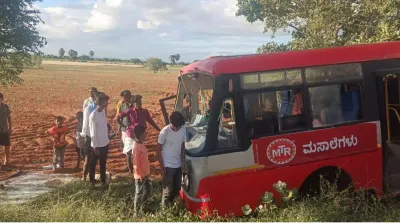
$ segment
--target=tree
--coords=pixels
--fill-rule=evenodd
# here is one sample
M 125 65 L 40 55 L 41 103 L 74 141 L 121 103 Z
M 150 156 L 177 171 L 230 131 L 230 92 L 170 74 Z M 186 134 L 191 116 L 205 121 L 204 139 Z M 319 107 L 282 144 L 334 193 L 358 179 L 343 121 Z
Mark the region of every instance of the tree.
M 36 26 L 43 21 L 39 18 L 40 11 L 33 9 L 33 4 L 36 2 L 42 0 L 2 0 L 0 8 L 0 82 L 4 87 L 10 84 L 12 85 L 23 82 L 19 76 L 23 71 L 24 64 L 31 62 L 31 54 L 36 55 L 40 55 L 41 53 L 40 48 L 47 44 L 46 39 L 40 36 Z
M 60 48 L 59 53 L 59 57 L 62 59 L 63 58 L 65 54 L 65 50 L 62 48 Z
M 89 54 L 91 58 L 92 60 L 94 56 L 94 51 L 90 51 Z
M 136 58 L 132 59 L 131 58 L 130 62 L 136 64 L 142 64 L 143 63 L 140 59 Z
M 149 69 L 154 71 L 155 74 L 158 71 L 164 71 L 168 70 L 166 65 L 168 65 L 160 59 L 158 58 L 153 58 L 155 57 L 148 59 L 146 64 L 149 68 Z
M 73 60 L 76 60 L 78 56 L 78 52 L 74 50 L 70 49 L 68 53 L 70 58 Z
M 169 58 L 171 62 L 171 65 L 176 65 L 176 62 L 180 60 L 180 55 L 178 54 L 174 54 L 176 55 L 170 55 Z
M 85 62 L 91 59 L 93 57 L 91 57 L 87 55 L 83 55 L 81 56 L 80 56 L 76 59 L 78 59 Z
M 257 49 L 257 53 L 273 52 L 290 51 L 291 49 L 291 45 L 290 43 L 286 44 L 278 44 L 275 42 L 270 42 L 263 45 Z
M 292 40 L 288 45 L 282 44 L 270 43 L 259 48 L 257 52 L 268 52 L 316 48 L 334 46 L 347 45 L 357 43 L 367 43 L 398 40 L 400 39 L 400 1 L 396 0 L 303 0 L 290 1 L 288 0 L 283 1 L 271 0 L 238 0 L 237 6 L 238 6 L 237 16 L 245 16 L 248 22 L 252 23 L 257 21 L 261 21 L 265 23 L 264 32 L 271 32 L 274 34 L 278 31 L 283 31 L 292 35 Z

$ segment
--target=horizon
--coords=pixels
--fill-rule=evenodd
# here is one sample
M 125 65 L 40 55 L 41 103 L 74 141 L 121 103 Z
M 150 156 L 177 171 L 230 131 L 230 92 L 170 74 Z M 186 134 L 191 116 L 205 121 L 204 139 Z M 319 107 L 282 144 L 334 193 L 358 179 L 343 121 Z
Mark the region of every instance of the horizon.
M 151 57 L 157 57 L 165 61 L 169 61 L 169 55 L 181 54 L 181 62 L 191 63 L 195 60 L 200 60 L 210 56 L 226 56 L 231 55 L 254 54 L 257 48 L 271 40 L 271 33 L 263 33 L 263 22 L 248 23 L 244 17 L 236 17 L 236 0 L 205 0 L 201 1 L 191 0 L 86 0 L 44 0 L 34 5 L 41 12 L 40 16 L 45 23 L 38 26 L 39 33 L 47 39 L 48 44 L 40 50 L 45 54 L 58 56 L 58 50 L 63 47 L 67 53 L 69 49 L 77 50 L 78 56 L 87 55 L 92 49 L 95 53 L 94 58 L 115 58 L 126 60 L 137 58 L 144 60 Z M 292 38 L 289 34 L 282 32 L 277 32 L 273 40 L 279 43 L 287 42 Z

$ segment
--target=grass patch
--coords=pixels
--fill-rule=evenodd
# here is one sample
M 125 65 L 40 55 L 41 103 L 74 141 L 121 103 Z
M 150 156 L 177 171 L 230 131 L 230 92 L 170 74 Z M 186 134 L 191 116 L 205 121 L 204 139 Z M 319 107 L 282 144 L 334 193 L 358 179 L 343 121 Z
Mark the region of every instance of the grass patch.
M 126 221 L 201 221 L 198 217 L 187 212 L 183 206 L 177 204 L 168 210 L 160 210 L 161 188 L 161 183 L 157 181 L 153 182 L 153 192 L 148 202 L 144 207 L 144 212 L 139 218 L 133 218 L 134 180 L 127 178 L 123 178 L 112 183 L 108 189 L 99 189 L 93 190 L 89 189 L 89 185 L 78 181 L 73 182 L 52 192 L 43 195 L 23 204 L 16 205 L 8 204 L 0 204 L 0 221 L 14 222 L 33 221 L 50 221 L 54 222 L 61 221 L 93 222 Z M 400 221 L 399 203 L 394 200 L 381 200 L 373 196 L 367 196 L 361 193 L 357 194 L 330 192 L 326 192 L 317 198 L 308 198 L 295 202 L 287 207 L 271 210 L 246 217 L 232 218 L 211 217 L 206 221 L 324 221 Z

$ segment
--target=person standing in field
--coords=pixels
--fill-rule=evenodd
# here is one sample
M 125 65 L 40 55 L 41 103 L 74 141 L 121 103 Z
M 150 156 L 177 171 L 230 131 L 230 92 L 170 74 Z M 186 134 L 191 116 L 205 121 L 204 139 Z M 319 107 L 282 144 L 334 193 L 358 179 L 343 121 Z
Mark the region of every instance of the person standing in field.
M 83 151 L 85 148 L 84 138 L 80 136 L 81 131 L 82 133 L 83 123 L 83 113 L 84 112 L 80 111 L 76 113 L 76 118 L 78 122 L 76 132 L 76 144 L 77 160 L 76 169 L 78 169 L 80 168 L 80 164 L 81 158 L 85 157 L 84 155 L 84 151 Z M 83 140 L 83 144 L 81 143 Z M 85 165 L 84 168 L 85 170 Z
M 171 124 L 163 128 L 160 133 L 158 139 L 158 143 L 156 151 L 159 158 L 163 180 L 162 202 L 161 205 L 163 208 L 170 205 L 174 200 L 179 193 L 181 186 L 182 174 L 185 170 L 185 142 L 186 130 L 184 126 L 185 122 L 185 118 L 181 113 L 177 112 L 173 112 L 169 117 Z
M 146 122 L 148 122 L 152 127 L 158 131 L 162 131 L 161 130 L 150 116 L 150 112 L 146 109 L 142 107 L 142 96 L 140 95 L 136 95 L 134 98 L 134 109 L 136 109 L 138 114 L 138 125 L 141 125 L 145 127 L 145 129 L 147 129 L 147 125 Z
M 90 90 L 90 97 L 85 100 L 83 104 L 83 109 L 81 110 L 86 110 L 84 109 L 92 103 L 95 102 L 96 93 L 98 92 L 97 89 L 98 88 L 92 87 Z
M 82 180 L 86 180 L 87 176 L 89 173 L 89 168 L 93 154 L 93 149 L 91 145 L 91 138 L 89 126 L 89 118 L 92 113 L 97 107 L 96 100 L 92 101 L 88 106 L 87 105 L 83 112 L 83 117 L 82 130 L 80 136 L 84 138 L 85 140 L 85 148 L 83 151 L 83 155 L 85 159 L 83 169 L 83 175 Z M 104 95 L 104 93 L 102 92 L 96 91 L 96 93 L 94 93 L 96 99 L 99 95 Z
M 95 172 L 97 163 L 99 160 L 100 170 L 100 175 L 101 181 L 103 186 L 106 185 L 106 167 L 109 145 L 109 130 L 105 110 L 108 105 L 109 97 L 104 94 L 97 94 L 96 100 L 97 108 L 90 114 L 89 119 L 89 129 L 91 140 L 91 145 L 94 154 L 91 160 L 89 175 L 92 186 L 95 186 Z
M 46 131 L 47 134 L 53 136 L 53 170 L 57 170 L 58 158 L 59 160 L 59 166 L 60 168 L 64 168 L 64 158 L 65 150 L 68 144 L 65 139 L 65 137 L 69 130 L 66 126 L 63 125 L 64 118 L 61 116 L 57 116 L 55 119 L 55 126 Z
M 3 102 L 4 100 L 4 96 L 1 92 L 0 95 L 0 146 L 4 146 L 5 152 L 4 161 L 3 165 L 8 165 L 8 164 L 10 160 L 10 137 L 12 134 L 12 129 L 11 112 L 9 106 Z
M 121 92 L 121 97 L 123 97 L 123 99 L 118 102 L 117 107 L 116 115 L 114 120 L 117 121 L 118 117 L 118 115 L 131 107 L 132 95 L 130 91 L 128 90 L 123 90 L 125 91 Z M 121 130 L 121 150 L 123 150 L 124 146 L 124 141 L 126 134 L 126 126 L 129 126 L 129 121 L 128 117 L 124 117 L 122 120 L 122 125 L 118 125 L 118 134 Z
M 134 133 L 137 140 L 134 146 L 133 152 L 134 162 L 134 169 L 135 187 L 134 210 L 134 214 L 137 216 L 140 207 L 148 198 L 151 192 L 151 182 L 149 178 L 150 174 L 150 166 L 148 156 L 148 152 L 144 144 L 144 140 L 146 136 L 145 131 L 145 127 L 140 125 L 139 125 L 134 128 Z
M 129 121 L 129 126 L 125 126 L 127 130 L 126 132 L 128 136 L 128 132 L 133 134 L 129 135 L 129 137 L 125 137 L 124 148 L 123 153 L 127 155 L 127 159 L 129 171 L 131 174 L 133 170 L 132 157 L 132 150 L 133 146 L 127 146 L 129 145 L 133 145 L 136 140 L 133 129 L 137 126 L 140 125 L 147 129 L 146 121 L 154 128 L 158 131 L 162 131 L 156 124 L 153 119 L 152 119 L 148 110 L 142 107 L 142 95 L 137 95 L 132 98 L 132 103 L 133 107 L 130 108 L 119 114 L 117 120 L 120 125 L 124 125 L 121 120 L 127 116 Z M 127 142 L 127 140 L 133 140 L 133 142 Z

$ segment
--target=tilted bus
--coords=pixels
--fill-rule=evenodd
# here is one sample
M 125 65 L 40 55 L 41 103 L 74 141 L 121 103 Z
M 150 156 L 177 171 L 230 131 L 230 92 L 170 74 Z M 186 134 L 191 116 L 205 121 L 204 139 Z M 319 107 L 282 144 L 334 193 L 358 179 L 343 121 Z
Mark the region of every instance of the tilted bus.
M 193 212 L 200 210 L 217 210 L 220 215 L 241 215 L 241 206 L 248 204 L 254 207 L 259 204 L 261 195 L 267 191 L 274 192 L 273 184 L 279 181 L 286 182 L 289 188 L 295 187 L 301 192 L 310 192 L 318 188 L 320 174 L 330 180 L 337 178 L 338 187 L 346 187 L 352 183 L 354 190 L 367 189 L 379 195 L 386 193 L 396 193 L 400 191 L 400 83 L 400 42 L 381 43 L 299 51 L 237 56 L 211 57 L 186 66 L 180 73 L 177 95 L 160 100 L 167 124 L 168 110 L 165 106 L 169 99 L 175 101 L 172 110 L 184 111 L 183 100 L 189 94 L 192 100 L 190 118 L 187 124 L 186 158 L 187 174 L 184 178 L 181 194 L 185 201 L 188 209 Z M 337 176 L 338 168 L 341 174 Z

